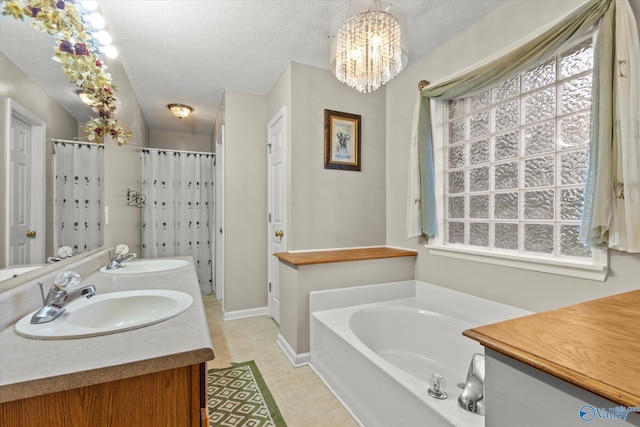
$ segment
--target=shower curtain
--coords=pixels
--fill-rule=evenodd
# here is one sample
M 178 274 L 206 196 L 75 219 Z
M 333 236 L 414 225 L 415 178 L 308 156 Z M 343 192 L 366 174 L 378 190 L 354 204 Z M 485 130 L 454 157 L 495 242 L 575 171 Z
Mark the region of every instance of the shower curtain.
M 214 267 L 213 257 L 215 218 L 214 213 L 215 155 L 208 153 L 201 153 L 165 150 L 142 149 L 142 193 L 146 198 L 142 213 L 142 256 L 146 258 L 181 256 L 193 256 L 201 291 L 204 295 L 213 293 Z
M 90 143 L 64 142 L 54 140 L 53 146 L 54 152 L 54 243 L 56 250 L 63 246 L 71 247 L 74 255 L 94 249 L 103 245 L 103 211 L 102 207 L 103 191 L 103 184 L 104 146 Z

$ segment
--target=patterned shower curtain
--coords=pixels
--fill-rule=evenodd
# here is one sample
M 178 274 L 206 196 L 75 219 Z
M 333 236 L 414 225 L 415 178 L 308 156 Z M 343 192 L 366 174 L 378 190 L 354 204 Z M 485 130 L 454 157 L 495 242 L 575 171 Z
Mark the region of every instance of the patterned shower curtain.
M 74 255 L 94 249 L 103 245 L 103 211 L 102 207 L 103 191 L 103 184 L 104 146 L 88 143 L 54 141 L 53 145 L 54 151 L 54 243 L 56 250 L 63 246 L 71 247 Z
M 214 202 L 215 158 L 214 154 L 164 150 L 142 149 L 142 194 L 146 196 L 142 217 L 142 257 L 147 258 L 166 257 L 191 255 L 194 259 L 201 292 L 205 294 L 213 293 L 214 267 L 214 247 L 215 209 Z

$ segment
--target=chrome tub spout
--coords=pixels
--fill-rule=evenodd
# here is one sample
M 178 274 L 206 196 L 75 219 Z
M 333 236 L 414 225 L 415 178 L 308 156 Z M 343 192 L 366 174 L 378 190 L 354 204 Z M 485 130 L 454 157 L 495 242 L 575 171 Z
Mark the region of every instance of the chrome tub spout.
M 464 388 L 462 393 L 458 398 L 458 405 L 467 411 L 481 415 L 485 415 L 484 388 L 485 364 L 485 359 L 484 354 L 476 353 L 472 358 L 469 368 Z

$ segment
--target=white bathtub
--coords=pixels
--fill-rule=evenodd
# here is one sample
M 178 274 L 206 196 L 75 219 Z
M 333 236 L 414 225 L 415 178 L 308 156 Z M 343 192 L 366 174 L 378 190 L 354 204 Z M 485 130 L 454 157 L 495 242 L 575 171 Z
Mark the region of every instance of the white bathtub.
M 434 426 L 484 426 L 484 417 L 466 412 L 457 406 L 457 398 L 462 390 L 456 386 L 465 380 L 473 353 L 483 353 L 483 347 L 471 339 L 462 336 L 462 330 L 528 314 L 529 312 L 444 288 L 417 281 L 400 282 L 312 293 L 310 297 L 311 319 L 311 365 L 362 425 L 369 427 Z M 445 376 L 449 397 L 445 400 L 437 400 L 427 394 L 429 378 L 434 372 Z

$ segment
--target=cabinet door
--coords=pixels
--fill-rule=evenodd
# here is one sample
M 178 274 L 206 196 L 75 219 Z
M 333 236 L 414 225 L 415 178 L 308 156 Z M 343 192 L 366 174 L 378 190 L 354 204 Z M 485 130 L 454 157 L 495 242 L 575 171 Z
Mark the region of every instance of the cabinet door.
M 43 425 L 50 427 L 72 427 L 101 426 L 138 427 L 144 425 L 169 426 L 188 426 L 197 427 L 201 425 L 202 408 L 206 408 L 206 397 L 202 399 L 201 389 L 203 371 L 206 379 L 206 368 L 201 364 L 172 369 L 94 385 L 13 401 L 0 404 L 0 425 L 13 427 Z

